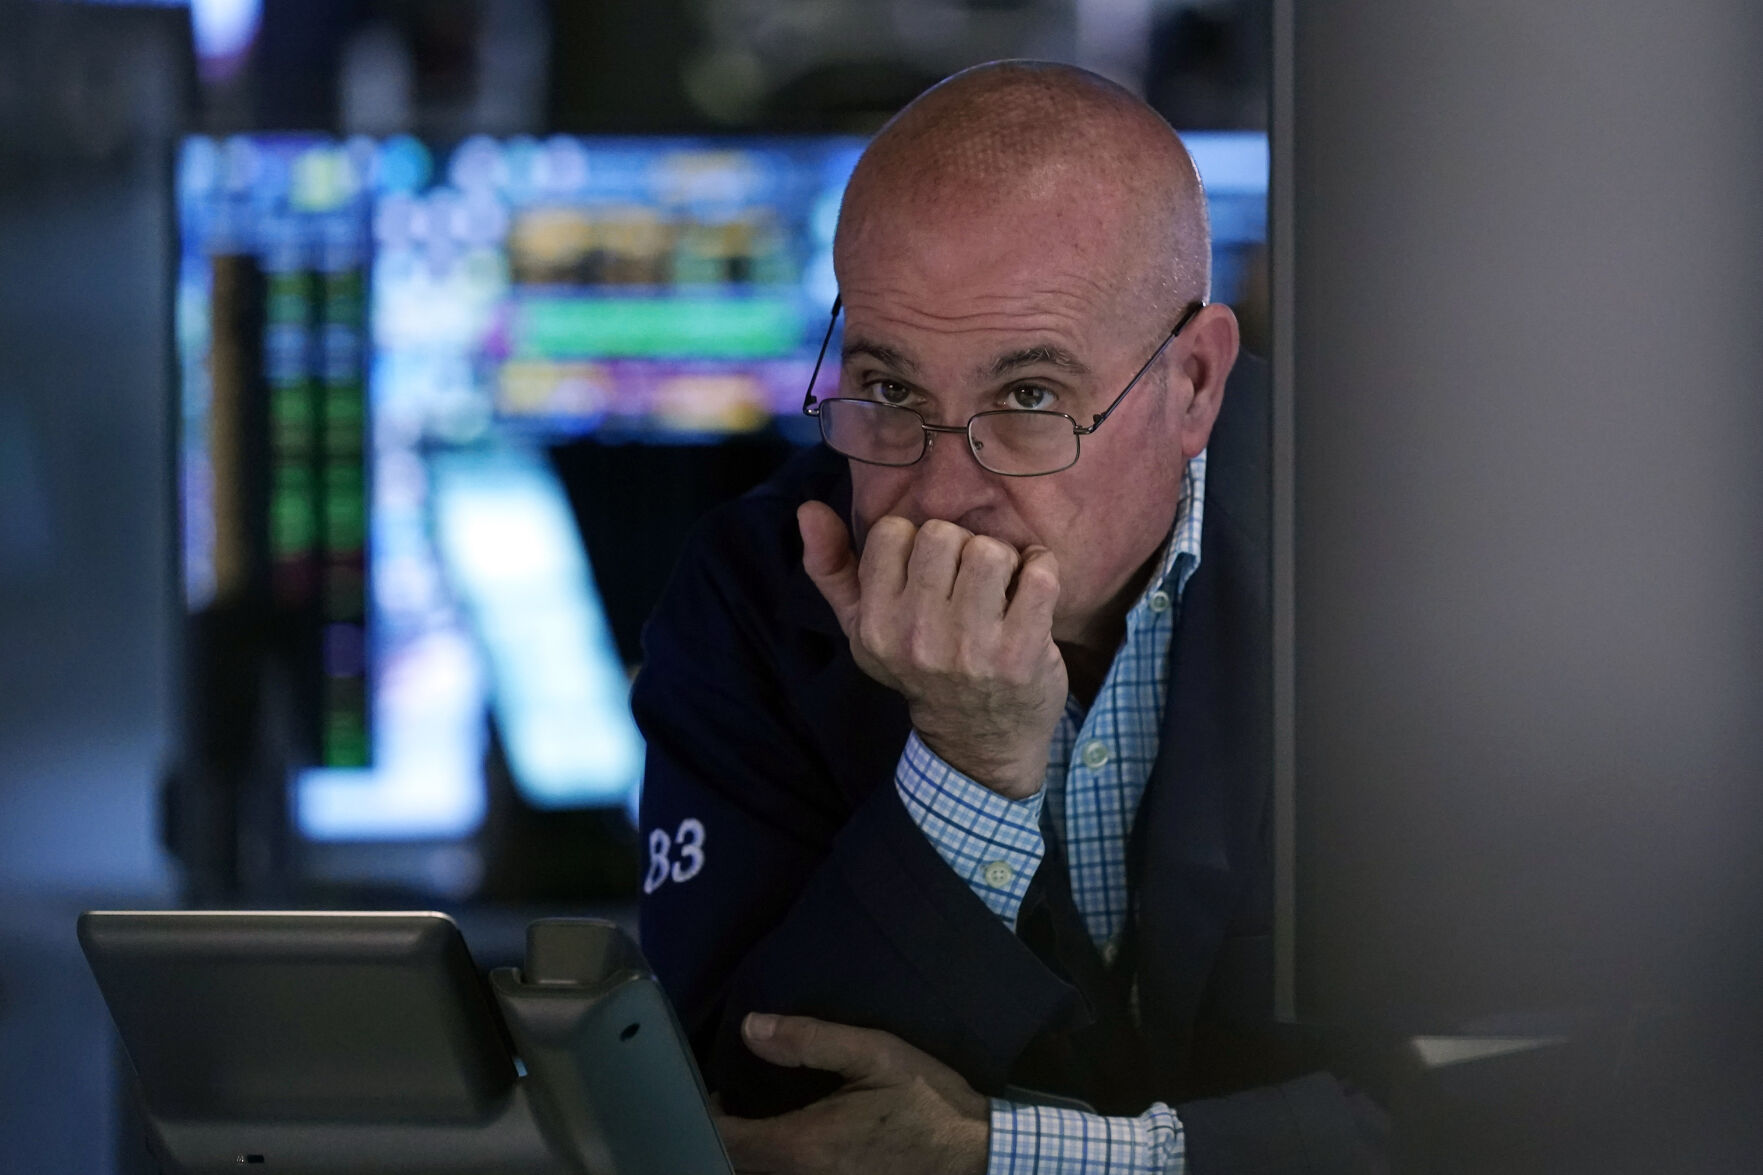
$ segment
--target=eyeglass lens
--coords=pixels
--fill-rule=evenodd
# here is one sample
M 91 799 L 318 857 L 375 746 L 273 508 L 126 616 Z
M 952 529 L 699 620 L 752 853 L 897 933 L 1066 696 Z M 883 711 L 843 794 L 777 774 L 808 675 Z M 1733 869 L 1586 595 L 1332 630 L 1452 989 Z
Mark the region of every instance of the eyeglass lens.
M 1005 410 L 978 414 L 968 423 L 968 438 L 975 457 L 984 468 L 1001 474 L 1022 476 L 1058 472 L 1076 461 L 1079 442 L 1070 420 L 1062 414 Z M 833 399 L 821 402 L 818 412 L 823 439 L 837 452 L 860 461 L 889 466 L 912 465 L 924 455 L 927 439 L 922 417 L 910 409 L 863 400 Z
M 910 410 L 870 401 L 832 399 L 820 402 L 819 418 L 822 435 L 829 447 L 846 456 L 875 464 L 901 466 L 913 464 L 923 456 L 927 437 L 920 417 Z

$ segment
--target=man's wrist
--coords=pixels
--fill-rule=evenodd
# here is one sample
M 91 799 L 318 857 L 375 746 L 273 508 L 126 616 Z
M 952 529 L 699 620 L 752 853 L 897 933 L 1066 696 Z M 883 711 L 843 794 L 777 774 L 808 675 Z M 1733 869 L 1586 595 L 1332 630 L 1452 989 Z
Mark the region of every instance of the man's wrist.
M 1047 771 L 1047 756 L 1052 734 L 1038 740 L 1029 739 L 1016 746 L 988 748 L 942 730 L 933 722 L 923 722 L 913 715 L 913 730 L 926 746 L 941 759 L 966 777 L 1009 800 L 1018 801 L 1029 799 L 1039 793 L 1044 785 Z

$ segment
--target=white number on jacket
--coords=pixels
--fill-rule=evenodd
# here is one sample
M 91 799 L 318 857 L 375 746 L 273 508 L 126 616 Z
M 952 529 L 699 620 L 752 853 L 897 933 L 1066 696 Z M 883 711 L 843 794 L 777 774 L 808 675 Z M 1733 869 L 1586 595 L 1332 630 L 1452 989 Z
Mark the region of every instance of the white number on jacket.
M 653 829 L 649 835 L 649 866 L 644 883 L 644 894 L 652 894 L 670 879 L 676 883 L 685 883 L 698 875 L 705 863 L 705 828 L 697 818 L 687 818 L 681 822 L 672 837 L 662 828 Z

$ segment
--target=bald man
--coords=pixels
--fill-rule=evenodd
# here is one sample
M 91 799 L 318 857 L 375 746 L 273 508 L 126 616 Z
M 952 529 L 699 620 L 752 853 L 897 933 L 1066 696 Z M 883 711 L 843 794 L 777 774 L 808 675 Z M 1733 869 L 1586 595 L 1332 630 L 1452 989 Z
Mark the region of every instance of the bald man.
M 641 818 L 649 856 L 641 914 L 643 943 L 728 1114 L 718 1121 L 738 1169 L 771 1172 L 1178 1172 L 1360 1169 L 1366 1157 L 1350 1097 L 1272 1037 L 1265 494 L 1254 396 L 1220 416 L 1239 345 L 1232 311 L 1207 301 L 1209 248 L 1203 192 L 1189 155 L 1161 117 L 1116 85 L 1065 65 L 1001 63 L 960 73 L 913 101 L 869 145 L 847 188 L 834 245 L 844 343 L 807 396 L 826 443 L 703 525 L 650 625 L 633 705 L 650 744 Z

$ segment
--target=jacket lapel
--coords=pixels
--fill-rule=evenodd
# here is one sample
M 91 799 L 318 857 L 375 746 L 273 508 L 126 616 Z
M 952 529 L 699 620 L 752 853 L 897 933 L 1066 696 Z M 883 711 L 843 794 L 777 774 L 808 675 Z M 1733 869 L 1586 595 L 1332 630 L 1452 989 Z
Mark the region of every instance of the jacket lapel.
M 1184 592 L 1181 617 L 1171 643 L 1171 678 L 1158 755 L 1134 828 L 1130 864 L 1135 902 L 1140 1021 L 1146 1037 L 1159 1043 L 1150 1053 L 1156 1095 L 1176 1098 L 1188 1087 L 1188 1053 L 1195 1021 L 1204 1015 L 1209 986 L 1229 991 L 1259 1017 L 1271 1018 L 1271 971 L 1258 952 L 1219 951 L 1226 938 L 1267 934 L 1272 910 L 1262 908 L 1271 861 L 1267 819 L 1271 797 L 1271 671 L 1266 524 L 1264 365 L 1248 363 L 1232 377 L 1230 394 L 1210 446 L 1201 562 Z M 1241 969 L 1238 959 L 1251 959 L 1248 969 L 1269 974 L 1220 974 L 1220 969 Z

